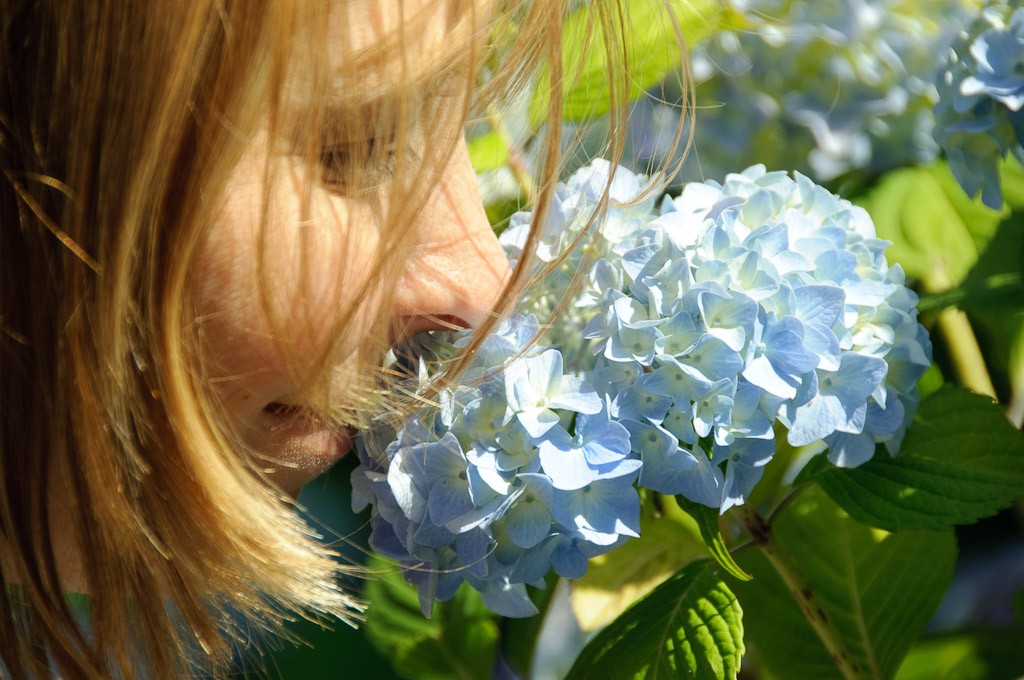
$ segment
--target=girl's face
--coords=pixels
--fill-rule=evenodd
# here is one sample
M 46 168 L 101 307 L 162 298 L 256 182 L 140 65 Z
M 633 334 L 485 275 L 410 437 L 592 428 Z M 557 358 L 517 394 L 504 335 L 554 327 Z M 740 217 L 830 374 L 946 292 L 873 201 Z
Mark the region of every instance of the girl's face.
M 327 419 L 298 406 L 296 376 L 307 376 L 317 368 L 326 348 L 339 339 L 331 335 L 343 317 L 341 358 L 330 375 L 331 394 L 346 395 L 355 389 L 354 352 L 375 326 L 385 320 L 392 329 L 392 343 L 415 332 L 439 328 L 438 317 L 469 327 L 481 323 L 497 300 L 511 270 L 486 218 L 462 136 L 461 116 L 452 116 L 445 134 L 457 144 L 455 153 L 446 162 L 429 160 L 431 154 L 419 154 L 436 180 L 426 202 L 412 219 L 412 247 L 387 308 L 381 306 L 382 295 L 372 273 L 383 228 L 380 210 L 364 195 L 352 196 L 321 181 L 322 168 L 310 167 L 294 150 L 271 139 L 266 129 L 252 138 L 233 171 L 217 218 L 199 253 L 192 285 L 201 315 L 198 321 L 206 365 L 216 396 L 239 427 L 276 484 L 291 495 L 347 452 L 352 438 L 327 425 Z M 347 53 L 391 37 L 399 24 L 399 5 L 407 21 L 424 2 L 367 0 L 332 14 L 329 44 L 343 46 L 330 60 L 341 65 Z M 450 36 L 451 17 L 441 11 L 403 38 L 406 64 L 424 63 Z M 390 53 L 368 68 L 366 81 L 397 82 L 401 74 L 402 54 Z M 301 97 L 286 105 L 297 110 L 284 112 L 299 121 L 303 116 Z M 409 145 L 428 143 L 413 121 Z M 376 169 L 382 197 L 389 195 L 389 177 Z M 267 308 L 282 316 L 284 323 L 272 323 Z M 426 101 L 440 94 L 433 91 L 421 93 Z M 275 178 L 267 191 L 265 177 Z M 461 98 L 451 104 L 461 111 Z M 438 141 L 432 127 L 430 143 Z

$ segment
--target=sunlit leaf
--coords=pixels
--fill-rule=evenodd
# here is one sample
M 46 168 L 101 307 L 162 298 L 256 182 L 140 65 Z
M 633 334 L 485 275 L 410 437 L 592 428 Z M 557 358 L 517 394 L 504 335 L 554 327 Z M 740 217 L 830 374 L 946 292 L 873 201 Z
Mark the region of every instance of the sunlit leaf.
M 1009 310 L 1020 312 L 1024 311 L 1024 227 L 1024 214 L 1016 213 L 999 225 L 986 249 L 960 286 L 961 296 L 955 305 L 973 314 L 990 310 L 1002 316 Z
M 1003 407 L 966 389 L 946 386 L 925 398 L 897 456 L 891 458 L 881 445 L 873 459 L 857 468 L 847 469 L 832 467 L 819 457 L 802 477 L 813 479 L 857 521 L 885 529 L 941 529 L 958 524 L 967 524 L 996 513 L 1024 494 L 1024 434 L 1014 429 L 1005 418 Z
M 470 161 L 475 171 L 479 173 L 495 169 L 504 164 L 508 157 L 508 147 L 506 143 L 498 133 L 492 131 L 472 138 L 467 142 Z
M 582 4 L 566 20 L 563 26 L 562 67 L 565 90 L 563 96 L 563 116 L 566 121 L 580 121 L 607 113 L 610 105 L 610 87 L 617 63 L 621 63 L 621 58 L 610 60 L 596 14 L 590 5 Z M 628 66 L 629 100 L 635 99 L 645 90 L 657 84 L 680 65 L 683 52 L 664 0 L 626 0 L 624 15 L 627 21 L 627 52 L 625 62 Z M 686 44 L 692 46 L 729 23 L 738 21 L 736 13 L 730 11 L 726 5 L 712 0 L 667 0 L 674 13 Z M 550 97 L 550 73 L 545 67 L 541 71 L 529 110 L 530 125 L 535 129 L 546 119 Z
M 805 575 L 820 606 L 849 645 L 855 662 L 865 677 L 879 680 L 890 678 L 935 611 L 951 580 L 957 551 L 953 533 L 922 531 L 888 533 L 861 525 L 850 518 L 818 488 L 809 487 L 772 524 L 775 537 Z M 742 567 L 754 575 L 754 580 L 733 584 L 745 612 L 745 625 L 752 648 L 770 677 L 840 680 L 841 674 L 781 579 L 758 550 L 750 550 L 737 559 Z
M 1012 154 L 1006 157 L 1000 164 L 1000 178 L 1003 189 L 1004 203 L 1014 210 L 1024 207 L 1024 169 Z
M 958 290 L 963 296 L 956 304 L 967 312 L 985 350 L 985 359 L 998 394 L 1009 394 L 1014 390 L 1024 390 L 1024 211 L 1015 212 L 1000 225 L 989 245 Z
M 593 678 L 673 679 L 682 678 L 723 680 L 736 677 L 744 651 L 742 617 L 740 606 L 726 584 L 708 569 L 709 562 L 702 560 L 686 567 L 636 603 L 595 637 L 583 650 L 567 676 L 567 680 L 589 680 Z
M 720 531 L 719 524 L 719 513 L 717 509 L 687 500 L 684 496 L 679 496 L 677 500 L 682 508 L 695 519 L 700 530 L 701 535 L 709 552 L 727 573 L 740 580 L 750 580 L 752 577 L 738 566 L 729 552 Z
M 962 281 L 992 236 L 1005 213 L 990 209 L 977 200 L 971 200 L 962 192 L 946 163 L 938 163 L 930 167 L 903 168 L 887 174 L 861 202 L 873 219 L 879 237 L 893 242 L 886 254 L 889 260 L 900 263 L 909 276 L 922 279 L 932 276 L 938 264 L 947 272 L 952 285 Z

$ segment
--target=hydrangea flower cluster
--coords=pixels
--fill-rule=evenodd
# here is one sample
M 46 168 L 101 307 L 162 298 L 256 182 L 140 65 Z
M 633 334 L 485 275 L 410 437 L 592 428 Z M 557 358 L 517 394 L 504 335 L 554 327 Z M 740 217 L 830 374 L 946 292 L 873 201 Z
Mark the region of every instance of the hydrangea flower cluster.
M 971 27 L 950 50 L 948 67 L 941 75 L 939 85 L 940 99 L 935 108 L 937 123 L 934 136 L 948 156 L 953 174 L 966 193 L 973 198 L 980 190 L 984 204 L 996 210 L 1003 208 L 998 164 L 1009 152 L 1024 163 L 1024 30 L 1024 8 L 1013 9 L 1004 3 L 985 9 Z
M 595 161 L 560 186 L 540 246 L 540 266 L 551 265 L 570 243 L 581 242 L 524 300 L 520 311 L 487 338 L 461 382 L 437 395 L 439 408 L 419 414 L 396 432 L 382 427 L 360 443 L 361 466 L 351 476 L 357 505 L 373 503 L 371 545 L 403 565 L 407 579 L 418 586 L 424 611 L 468 581 L 492 610 L 510 617 L 534 612 L 523 584 L 539 583 L 550 568 L 566 578 L 580 577 L 589 559 L 639 534 L 640 502 L 636 485 L 664 494 L 676 494 L 723 511 L 744 502 L 775 452 L 776 422 L 794 447 L 824 441 L 834 465 L 856 466 L 871 458 L 880 442 L 895 453 L 919 400 L 915 383 L 930 363 L 931 347 L 899 265 L 888 266 L 868 214 L 806 179 L 754 166 L 719 183 L 690 184 L 678 198 L 628 204 L 641 196 L 644 180 L 619 167 L 610 188 L 614 203 L 600 224 L 587 226 L 612 169 L 606 161 Z M 420 337 L 422 381 L 470 340 L 470 332 Z M 521 214 L 501 237 L 511 259 L 520 259 L 529 217 Z M 568 295 L 569 311 L 543 333 L 536 320 Z M 583 272 L 583 286 L 570 287 L 573 271 Z

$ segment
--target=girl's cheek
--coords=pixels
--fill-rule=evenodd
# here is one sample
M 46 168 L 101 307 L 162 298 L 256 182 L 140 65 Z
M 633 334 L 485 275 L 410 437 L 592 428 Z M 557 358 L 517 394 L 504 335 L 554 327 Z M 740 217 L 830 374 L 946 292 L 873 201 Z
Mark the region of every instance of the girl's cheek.
M 344 326 L 341 342 L 354 350 L 375 321 L 369 311 L 375 295 L 366 289 L 376 252 L 376 232 L 372 216 L 365 208 L 329 198 L 317 189 L 304 211 L 301 178 L 294 173 L 282 173 L 268 202 L 262 198 L 262 162 L 244 162 L 236 169 L 221 211 L 200 251 L 194 271 L 193 290 L 199 307 L 204 366 L 212 386 L 232 413 L 249 423 L 268 404 L 286 399 L 299 381 L 318 368 L 314 365 L 339 338 L 337 333 Z M 363 223 L 361 230 L 347 228 L 354 223 Z M 347 292 L 366 291 L 363 295 L 346 296 Z

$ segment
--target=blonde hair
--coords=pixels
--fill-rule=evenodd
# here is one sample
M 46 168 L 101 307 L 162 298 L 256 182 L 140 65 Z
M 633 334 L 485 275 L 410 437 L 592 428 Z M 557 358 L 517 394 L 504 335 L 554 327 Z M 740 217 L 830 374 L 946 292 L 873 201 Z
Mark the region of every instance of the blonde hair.
M 294 612 L 356 620 L 360 606 L 338 586 L 339 567 L 281 494 L 266 479 L 209 387 L 211 368 L 202 362 L 202 326 L 190 290 L 190 269 L 241 152 L 267 119 L 273 135 L 288 138 L 317 176 L 372 195 L 386 219 L 370 285 L 336 300 L 343 313 L 329 332 L 340 339 L 313 362 L 325 370 L 297 377 L 310 399 L 327 400 L 324 376 L 342 357 L 347 320 L 363 297 L 386 301 L 412 243 L 408 224 L 436 181 L 425 164 L 381 150 L 355 134 L 342 151 L 364 164 L 395 163 L 394 197 L 372 193 L 371 182 L 350 163 L 338 163 L 337 177 L 325 177 L 323 167 L 336 161 L 323 139 L 346 139 L 354 127 L 397 125 L 381 132 L 402 148 L 415 109 L 422 120 L 421 75 L 409 64 L 398 83 L 366 78 L 380 59 L 405 54 L 403 35 L 430 13 L 446 12 L 455 37 L 429 67 L 446 74 L 460 94 L 457 110 L 428 110 L 428 122 L 446 143 L 422 150 L 443 162 L 457 143 L 440 133 L 526 85 L 542 60 L 552 69 L 548 150 L 541 165 L 536 225 L 541 225 L 559 166 L 561 91 L 560 25 L 569 2 L 500 3 L 487 13 L 470 1 L 440 0 L 403 19 L 401 31 L 365 52 L 345 51 L 342 72 L 330 71 L 327 48 L 346 50 L 326 28 L 326 3 L 193 0 L 183 3 L 11 0 L 0 23 L 0 513 L 0 667 L 12 677 L 177 677 L 195 663 L 224 663 L 237 616 L 274 630 Z M 380 323 L 355 352 L 368 389 L 332 411 L 353 420 L 369 409 L 387 329 Z M 627 91 L 620 3 L 610 1 L 594 9 L 609 52 L 619 54 L 614 109 L 621 116 Z M 68 584 L 82 584 L 89 594 L 89 622 L 83 626 L 63 595 Z M 394 106 L 365 114 L 366 90 L 393 89 Z M 526 267 L 519 267 L 487 329 L 526 284 Z M 287 120 L 283 103 L 294 96 L 309 101 L 301 121 Z M 338 95 L 338 85 L 360 76 L 365 87 Z M 283 314 L 267 305 L 272 325 L 285 323 Z M 497 21 L 516 29 L 488 33 Z M 481 86 L 476 81 L 485 63 L 490 74 Z

